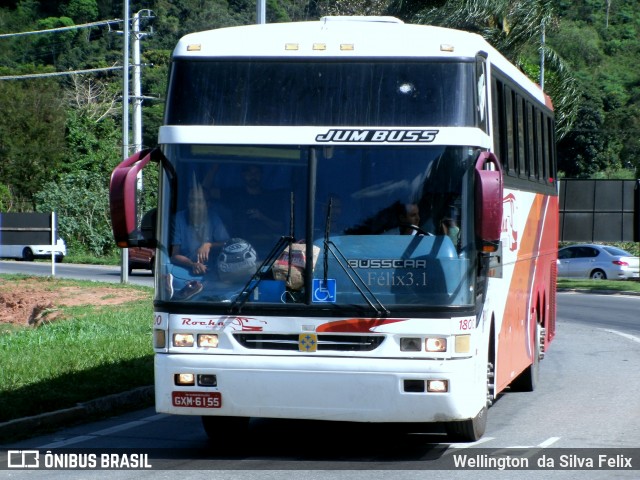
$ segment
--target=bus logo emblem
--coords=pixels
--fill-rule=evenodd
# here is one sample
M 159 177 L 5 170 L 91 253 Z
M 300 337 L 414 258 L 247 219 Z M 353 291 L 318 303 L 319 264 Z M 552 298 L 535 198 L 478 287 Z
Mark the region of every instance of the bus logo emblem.
M 304 333 L 299 335 L 299 351 L 304 352 L 317 352 L 317 344 L 318 342 L 316 333 Z
M 383 129 L 331 129 L 325 133 L 317 135 L 316 142 L 371 142 L 375 143 L 388 142 L 417 143 L 421 142 L 428 143 L 434 142 L 440 130 L 424 130 L 420 129 L 416 130 L 398 129 L 393 130 Z

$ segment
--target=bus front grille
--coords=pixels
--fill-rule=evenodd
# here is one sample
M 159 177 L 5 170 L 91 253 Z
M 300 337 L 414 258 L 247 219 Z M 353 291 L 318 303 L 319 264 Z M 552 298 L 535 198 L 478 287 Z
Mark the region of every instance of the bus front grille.
M 317 334 L 317 351 L 371 351 L 378 347 L 383 341 L 385 337 L 380 335 L 351 335 Z M 250 349 L 277 350 L 285 350 L 296 351 L 300 350 L 300 339 L 298 334 L 254 334 L 238 333 L 233 336 L 243 347 Z

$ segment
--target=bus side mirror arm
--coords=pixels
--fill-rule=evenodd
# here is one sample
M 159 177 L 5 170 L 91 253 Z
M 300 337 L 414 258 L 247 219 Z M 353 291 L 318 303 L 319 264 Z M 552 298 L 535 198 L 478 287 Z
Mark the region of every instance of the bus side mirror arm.
M 503 210 L 503 183 L 502 168 L 500 162 L 492 152 L 481 152 L 476 162 L 475 169 L 475 234 L 481 243 L 480 250 L 485 253 L 497 252 L 501 235 Z

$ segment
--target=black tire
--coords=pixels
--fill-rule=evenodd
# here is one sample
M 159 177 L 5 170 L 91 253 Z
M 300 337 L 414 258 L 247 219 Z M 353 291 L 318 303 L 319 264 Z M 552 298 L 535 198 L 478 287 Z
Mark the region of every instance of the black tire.
M 25 247 L 23 250 L 22 255 L 22 259 L 25 261 L 32 261 L 34 260 L 34 256 L 33 252 L 29 247 Z
M 246 417 L 214 416 L 201 416 L 203 427 L 209 439 L 213 441 L 230 445 L 234 443 L 231 440 L 246 440 L 250 418 Z
M 590 278 L 594 280 L 604 280 L 608 279 L 606 274 L 603 270 L 597 269 L 593 271 L 592 271 L 590 275 Z
M 479 440 L 484 434 L 486 430 L 488 411 L 486 404 L 476 416 L 471 419 L 460 421 L 446 422 L 445 428 L 450 440 L 465 442 L 474 442 Z
M 511 384 L 510 387 L 512 391 L 525 392 L 530 392 L 535 390 L 539 382 L 539 368 L 541 352 L 542 332 L 542 328 L 540 324 L 536 322 L 535 337 L 533 343 L 534 353 L 533 363 L 526 368 Z
M 445 423 L 445 430 L 449 437 L 452 441 L 469 442 L 474 442 L 479 440 L 484 434 L 486 430 L 488 413 L 488 408 L 493 404 L 495 392 L 496 359 L 494 345 L 494 341 L 493 324 L 492 326 L 487 363 L 486 394 L 486 403 L 476 416 L 470 419 L 459 421 L 454 421 Z
M 55 262 L 58 263 L 62 263 L 64 259 L 64 257 L 63 255 L 59 255 L 55 257 Z

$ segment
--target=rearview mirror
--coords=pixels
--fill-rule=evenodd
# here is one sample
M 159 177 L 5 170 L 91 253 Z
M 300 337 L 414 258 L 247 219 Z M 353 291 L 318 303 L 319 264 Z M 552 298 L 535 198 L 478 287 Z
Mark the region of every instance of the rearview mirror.
M 492 252 L 497 250 L 502 228 L 503 204 L 503 181 L 501 165 L 495 154 L 488 152 L 482 152 L 477 159 L 475 167 L 475 225 L 476 235 L 482 243 L 481 250 L 487 252 Z
M 115 241 L 118 247 L 123 248 L 141 246 L 155 247 L 155 239 L 145 239 L 137 224 L 138 215 L 137 188 L 137 175 L 152 159 L 153 150 L 147 149 L 136 153 L 119 164 L 112 173 L 109 193 L 111 222 Z M 155 227 L 152 232 L 155 234 Z

